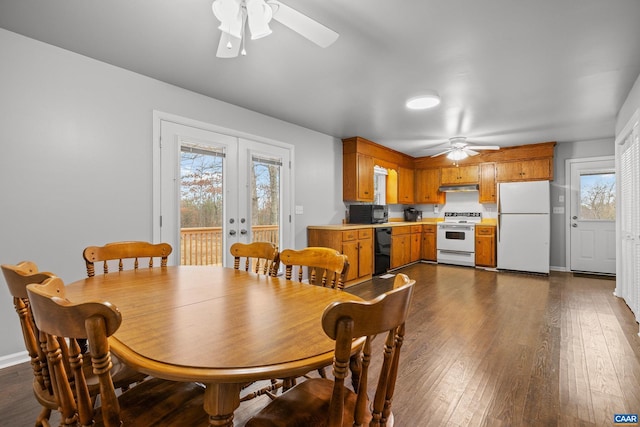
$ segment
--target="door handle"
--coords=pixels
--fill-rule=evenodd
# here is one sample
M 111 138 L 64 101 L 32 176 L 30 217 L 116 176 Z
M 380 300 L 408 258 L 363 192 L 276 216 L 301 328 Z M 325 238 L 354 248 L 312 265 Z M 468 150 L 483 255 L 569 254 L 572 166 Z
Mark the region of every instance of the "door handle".
M 245 235 L 247 234 L 247 230 L 245 229 L 241 229 L 240 232 L 241 235 Z
M 574 224 L 573 222 L 572 227 L 576 228 L 578 226 L 575 222 Z
M 229 233 L 229 235 L 233 236 L 236 235 L 236 230 L 230 230 Z
M 577 220 L 578 217 L 574 215 L 573 217 L 572 215 L 572 219 L 574 220 Z

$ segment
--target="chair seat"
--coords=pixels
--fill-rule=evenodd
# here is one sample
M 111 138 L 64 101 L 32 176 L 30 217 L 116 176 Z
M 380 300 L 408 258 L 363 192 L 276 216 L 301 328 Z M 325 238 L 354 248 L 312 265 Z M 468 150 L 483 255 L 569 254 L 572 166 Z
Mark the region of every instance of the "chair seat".
M 312 378 L 300 383 L 280 396 L 263 409 L 247 423 L 245 427 L 314 427 L 327 426 L 330 402 L 334 386 L 334 381 L 323 378 Z M 351 427 L 353 423 L 353 413 L 357 396 L 352 390 L 345 388 L 345 415 L 350 414 L 343 418 L 343 427 Z M 368 415 L 365 425 L 371 420 L 372 416 Z
M 139 384 L 122 394 L 118 399 L 120 406 L 120 416 L 124 426 L 208 426 L 208 415 L 204 409 L 204 387 L 196 383 L 177 382 L 153 378 Z M 104 426 L 99 407 L 96 416 L 95 427 Z M 167 399 L 167 396 L 173 396 L 173 399 Z

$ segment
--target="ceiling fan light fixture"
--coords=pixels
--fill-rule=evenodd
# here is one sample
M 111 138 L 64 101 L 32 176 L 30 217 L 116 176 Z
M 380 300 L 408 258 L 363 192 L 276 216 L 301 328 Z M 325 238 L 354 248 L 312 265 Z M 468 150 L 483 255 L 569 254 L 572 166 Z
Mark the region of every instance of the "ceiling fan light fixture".
M 215 0 L 212 4 L 212 10 L 215 16 L 221 23 L 218 28 L 222 31 L 227 33 L 236 38 L 242 38 L 242 12 L 239 1 L 234 0 Z
M 246 0 L 247 18 L 252 40 L 254 40 L 265 37 L 271 34 L 272 30 L 270 29 L 269 24 L 273 16 L 273 8 L 263 0 Z
M 413 110 L 421 110 L 426 109 L 433 108 L 440 104 L 441 100 L 440 96 L 434 91 L 429 91 L 420 95 L 410 98 L 406 103 L 406 107 Z
M 458 161 L 462 160 L 468 157 L 468 154 L 462 149 L 455 149 L 448 153 L 446 157 L 451 160 Z

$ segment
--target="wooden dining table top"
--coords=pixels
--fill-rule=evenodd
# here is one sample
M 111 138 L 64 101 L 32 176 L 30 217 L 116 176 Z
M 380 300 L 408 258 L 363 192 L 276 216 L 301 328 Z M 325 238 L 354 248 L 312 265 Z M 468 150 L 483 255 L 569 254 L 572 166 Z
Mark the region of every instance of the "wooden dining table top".
M 76 281 L 67 286 L 66 293 L 68 299 L 75 302 L 108 301 L 121 311 L 123 320 L 120 327 L 110 339 L 111 350 L 125 362 L 148 374 L 162 378 L 181 381 L 200 381 L 206 383 L 233 383 L 301 375 L 313 369 L 332 364 L 334 343 L 322 330 L 321 317 L 324 310 L 331 302 L 361 300 L 357 296 L 341 291 L 233 269 L 213 266 L 172 266 L 112 272 Z

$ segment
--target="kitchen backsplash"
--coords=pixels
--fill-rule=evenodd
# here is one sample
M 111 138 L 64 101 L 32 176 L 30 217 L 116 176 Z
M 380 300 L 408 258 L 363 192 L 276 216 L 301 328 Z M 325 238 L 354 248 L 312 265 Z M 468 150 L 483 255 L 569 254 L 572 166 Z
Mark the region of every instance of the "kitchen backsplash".
M 432 218 L 438 218 L 443 217 L 443 212 L 449 211 L 464 212 L 481 212 L 483 218 L 497 218 L 497 204 L 480 204 L 478 201 L 478 191 L 472 191 L 470 192 L 449 192 L 446 196 L 446 203 L 443 205 L 423 204 L 405 205 L 389 205 L 389 219 L 398 219 L 404 217 L 404 209 L 410 206 L 423 211 L 423 219 Z

